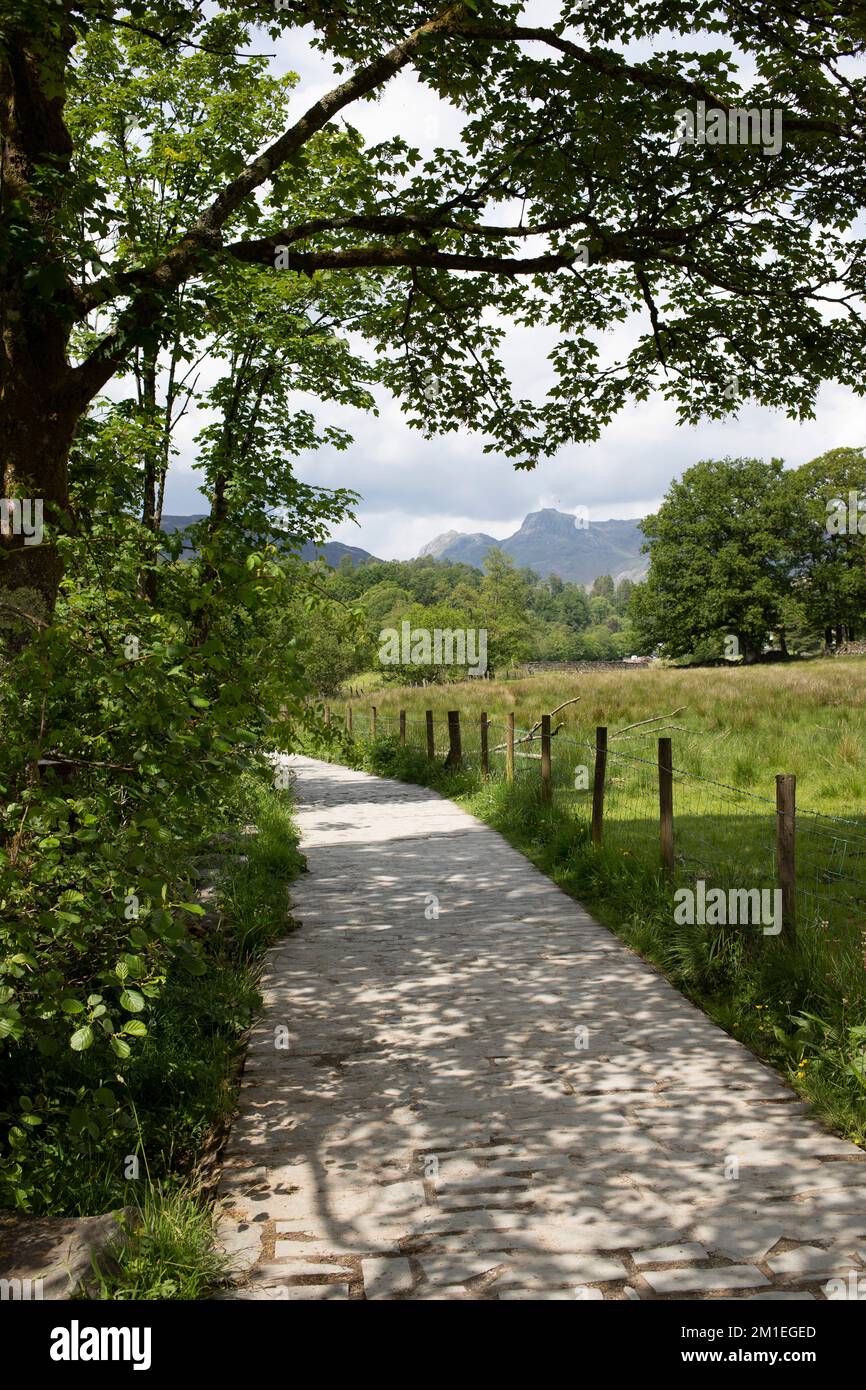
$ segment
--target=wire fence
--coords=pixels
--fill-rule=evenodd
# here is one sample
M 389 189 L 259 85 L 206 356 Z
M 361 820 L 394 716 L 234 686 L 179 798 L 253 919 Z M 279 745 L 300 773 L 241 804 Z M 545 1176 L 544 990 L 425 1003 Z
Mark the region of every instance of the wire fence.
M 599 777 L 598 733 L 555 729 L 544 747 L 540 721 L 530 728 L 513 728 L 513 777 L 508 772 L 509 725 L 499 717 L 487 719 L 485 741 L 480 717 L 458 718 L 459 764 L 463 769 L 551 801 L 558 813 L 585 824 L 587 836 L 646 867 L 666 868 L 673 885 L 728 891 L 785 892 L 785 930 L 805 929 L 825 935 L 836 948 L 858 952 L 866 968 L 866 818 L 843 818 L 790 804 L 706 777 L 693 769 L 701 765 L 700 736 L 683 731 L 673 741 L 669 778 L 673 803 L 672 846 L 664 863 L 659 756 L 652 757 L 652 730 L 610 739 Z M 440 711 L 432 712 L 432 751 L 428 720 L 407 711 L 402 716 L 355 706 L 348 716 L 333 716 L 357 738 L 390 738 L 443 763 L 450 757 L 455 764 L 454 728 Z M 549 750 L 549 775 L 545 776 L 545 750 Z

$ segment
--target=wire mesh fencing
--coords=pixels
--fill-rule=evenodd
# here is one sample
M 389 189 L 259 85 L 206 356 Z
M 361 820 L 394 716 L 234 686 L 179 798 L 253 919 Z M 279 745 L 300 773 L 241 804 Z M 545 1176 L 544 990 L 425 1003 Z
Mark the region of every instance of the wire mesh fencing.
M 555 812 L 584 824 L 587 838 L 644 866 L 665 871 L 674 887 L 687 885 L 699 893 L 779 893 L 771 899 L 774 923 L 781 910 L 787 934 L 804 929 L 824 935 L 840 947 L 866 956 L 866 818 L 836 816 L 795 806 L 794 778 L 777 778 L 776 796 L 763 795 L 701 775 L 700 735 L 684 732 L 675 739 L 655 741 L 652 730 L 607 738 L 607 730 L 576 731 L 544 722 L 521 728 L 501 715 L 464 717 L 435 710 L 394 712 L 356 706 L 342 718 L 355 737 L 392 739 L 419 753 L 551 803 Z M 718 899 L 708 905 L 702 898 L 702 910 L 718 911 Z M 667 785 L 668 811 L 663 810 Z

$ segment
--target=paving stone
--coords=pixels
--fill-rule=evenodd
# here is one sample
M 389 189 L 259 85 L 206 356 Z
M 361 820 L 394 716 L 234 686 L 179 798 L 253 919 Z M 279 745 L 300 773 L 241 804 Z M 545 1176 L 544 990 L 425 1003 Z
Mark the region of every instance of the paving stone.
M 534 1243 L 525 1241 L 519 1232 L 512 1231 L 463 1233 L 456 1235 L 435 1235 L 425 1247 L 426 1253 L 465 1253 L 469 1254 L 505 1251 L 510 1248 L 535 1250 Z
M 277 1241 L 275 1248 L 275 1260 L 287 1260 L 286 1270 L 293 1275 L 319 1275 L 323 1276 L 344 1271 L 341 1266 L 345 1265 L 347 1259 L 339 1260 L 313 1261 L 298 1255 L 297 1246 L 293 1243 Z
M 508 1271 L 499 1277 L 498 1282 L 504 1286 L 515 1283 L 537 1286 L 552 1286 L 566 1282 L 591 1283 L 622 1279 L 627 1275 L 622 1261 L 604 1257 L 581 1254 L 558 1254 L 541 1257 L 529 1255 L 515 1254 L 510 1259 Z
M 580 1222 L 553 1219 L 546 1223 L 536 1215 L 531 1226 L 522 1228 L 521 1233 L 541 1251 L 576 1253 L 640 1247 L 657 1240 L 664 1233 L 660 1230 L 643 1228 L 629 1223 L 617 1223 L 608 1221 Z
M 347 1271 L 344 1267 L 300 1261 L 287 1261 L 282 1263 L 274 1262 L 263 1262 L 256 1265 L 247 1276 L 250 1284 L 277 1284 L 286 1283 L 301 1277 L 314 1277 L 323 1282 L 330 1282 L 333 1276 L 341 1276 L 343 1281 L 347 1279 Z
M 429 1286 L 421 1285 L 412 1293 L 412 1301 L 446 1301 L 467 1297 L 467 1292 L 465 1286 L 458 1285 L 450 1286 Z
M 468 1255 L 448 1256 L 433 1256 L 419 1256 L 419 1262 L 427 1278 L 431 1283 L 442 1284 L 459 1284 L 494 1270 L 506 1262 L 506 1256 L 501 1259 L 495 1256 L 485 1257 Z
M 241 1272 L 253 1266 L 260 1256 L 262 1240 L 262 1225 L 239 1223 L 223 1218 L 217 1225 L 217 1245 L 229 1257 L 231 1270 L 235 1272 Z
M 409 1261 L 404 1258 L 386 1259 L 378 1258 L 370 1260 L 363 1260 L 361 1264 L 365 1293 L 368 1299 L 387 1297 L 411 1290 L 414 1280 Z
M 643 1277 L 655 1292 L 660 1294 L 696 1291 L 710 1291 L 744 1287 L 758 1287 L 770 1282 L 757 1268 L 749 1266 L 729 1266 L 709 1269 L 671 1269 L 664 1271 L 643 1271 Z
M 424 1234 L 449 1233 L 467 1231 L 508 1231 L 527 1228 L 527 1215 L 523 1213 L 516 1213 L 486 1208 L 477 1208 L 447 1213 L 432 1209 L 421 1220 L 414 1222 L 406 1234 Z
M 337 1260 L 353 1259 L 374 1253 L 364 1241 L 330 1240 L 326 1239 L 302 1239 L 279 1242 L 281 1246 L 285 1246 L 291 1252 L 291 1256 L 311 1259 L 330 1258 Z M 276 1223 L 277 1234 L 285 1233 L 288 1223 Z M 396 1240 L 392 1249 L 397 1253 Z M 294 1227 L 289 1227 L 290 1232 L 294 1231 Z
M 762 1221 L 758 1218 L 752 1220 L 749 1212 L 744 1210 L 735 1219 L 724 1214 L 718 1222 L 698 1223 L 694 1233 L 697 1239 L 710 1250 L 736 1260 L 751 1260 L 762 1259 L 782 1237 L 797 1238 L 802 1217 L 792 1206 L 789 1226 L 784 1227 L 774 1220 Z
M 658 1247 L 632 1253 L 635 1263 L 640 1268 L 646 1265 L 683 1263 L 689 1261 L 696 1261 L 708 1258 L 705 1250 L 698 1243 L 684 1243 L 686 1244 Z
M 767 1258 L 766 1264 L 774 1273 L 784 1275 L 833 1274 L 841 1272 L 845 1259 L 838 1252 L 826 1251 L 816 1246 L 803 1246 Z
M 529 1191 L 504 1195 L 483 1191 L 452 1195 L 451 1190 L 446 1188 L 438 1193 L 438 1204 L 441 1210 L 446 1212 L 477 1208 L 495 1209 L 509 1211 L 520 1201 L 530 1202 L 534 1195 Z

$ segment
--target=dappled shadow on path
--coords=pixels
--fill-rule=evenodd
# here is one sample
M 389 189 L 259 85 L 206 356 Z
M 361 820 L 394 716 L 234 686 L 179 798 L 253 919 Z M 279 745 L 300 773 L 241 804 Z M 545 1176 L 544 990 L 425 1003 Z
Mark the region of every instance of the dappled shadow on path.
M 415 1289 L 458 1286 L 491 1297 L 507 1289 L 568 1288 L 579 1281 L 616 1298 L 628 1284 L 647 1297 L 669 1293 L 662 1276 L 642 1272 L 634 1254 L 652 1246 L 699 1245 L 662 1261 L 669 1274 L 750 1267 L 753 1273 L 728 1277 L 754 1289 L 780 1277 L 763 1261 L 776 1243 L 843 1242 L 826 1258 L 847 1270 L 866 1223 L 866 1170 L 858 1150 L 820 1132 L 789 1089 L 491 831 L 430 791 L 297 759 L 307 875 L 295 886 L 295 911 L 304 926 L 271 953 L 264 985 L 267 1013 L 253 1033 L 223 1181 L 242 1231 L 258 1231 L 256 1278 L 276 1280 L 281 1259 L 322 1260 L 320 1280 L 340 1277 L 359 1290 L 356 1256 L 403 1253 Z M 298 1265 L 297 1283 L 317 1277 Z

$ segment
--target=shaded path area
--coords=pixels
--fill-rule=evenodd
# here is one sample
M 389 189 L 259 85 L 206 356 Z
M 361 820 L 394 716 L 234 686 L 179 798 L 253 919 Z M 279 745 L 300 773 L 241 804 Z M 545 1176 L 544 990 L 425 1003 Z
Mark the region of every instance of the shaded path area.
M 432 791 L 294 756 L 302 843 L 310 869 L 294 886 L 294 912 L 302 927 L 271 950 L 263 983 L 266 1013 L 253 1032 L 222 1180 L 222 1239 L 241 1274 L 234 1298 L 656 1299 L 825 1297 L 866 1295 L 866 1153 L 820 1129 L 781 1079 L 713 1023 L 490 829 Z

